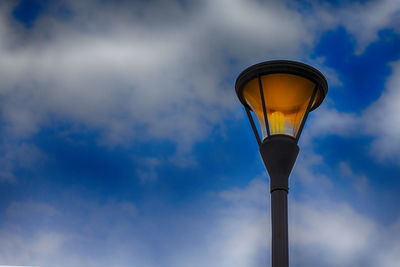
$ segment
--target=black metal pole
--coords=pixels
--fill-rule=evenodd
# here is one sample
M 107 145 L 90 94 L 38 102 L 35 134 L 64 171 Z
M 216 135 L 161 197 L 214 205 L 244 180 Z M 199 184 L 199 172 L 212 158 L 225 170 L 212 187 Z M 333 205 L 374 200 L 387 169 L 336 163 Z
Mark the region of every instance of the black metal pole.
M 271 193 L 271 211 L 272 233 L 272 267 L 289 267 L 288 250 L 288 227 L 287 204 L 287 191 L 283 190 L 276 190 Z
M 260 152 L 270 177 L 271 203 L 272 240 L 272 267 L 289 267 L 288 246 L 288 216 L 287 209 L 288 179 L 297 157 L 299 150 L 295 139 L 287 136 L 272 136 L 264 140 L 260 147 Z

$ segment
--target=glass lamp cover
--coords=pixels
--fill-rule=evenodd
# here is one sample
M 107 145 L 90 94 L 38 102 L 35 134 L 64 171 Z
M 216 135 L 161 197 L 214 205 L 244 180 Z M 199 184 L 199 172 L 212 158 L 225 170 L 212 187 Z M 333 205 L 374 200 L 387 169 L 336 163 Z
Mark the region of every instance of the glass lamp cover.
M 268 122 L 271 135 L 288 135 L 295 138 L 300 126 L 315 87 L 315 83 L 303 77 L 291 74 L 268 74 L 260 77 L 263 89 L 263 92 L 267 115 Z M 247 83 L 243 90 L 243 95 L 246 101 L 256 115 L 262 134 L 262 139 L 267 138 L 267 133 L 260 93 L 258 78 L 254 78 Z

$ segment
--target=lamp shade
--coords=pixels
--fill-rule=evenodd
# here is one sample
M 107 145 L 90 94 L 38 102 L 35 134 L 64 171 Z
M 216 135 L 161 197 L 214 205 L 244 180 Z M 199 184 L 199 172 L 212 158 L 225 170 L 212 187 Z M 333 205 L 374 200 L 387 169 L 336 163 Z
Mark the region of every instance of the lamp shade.
M 325 77 L 317 70 L 309 66 L 299 62 L 278 60 L 280 61 L 268 61 L 252 66 L 241 73 L 236 82 L 236 91 L 240 100 L 246 108 L 254 112 L 261 132 L 262 140 L 275 135 L 285 135 L 293 138 L 298 139 L 307 116 L 308 112 L 318 107 L 323 100 L 327 92 L 327 83 Z

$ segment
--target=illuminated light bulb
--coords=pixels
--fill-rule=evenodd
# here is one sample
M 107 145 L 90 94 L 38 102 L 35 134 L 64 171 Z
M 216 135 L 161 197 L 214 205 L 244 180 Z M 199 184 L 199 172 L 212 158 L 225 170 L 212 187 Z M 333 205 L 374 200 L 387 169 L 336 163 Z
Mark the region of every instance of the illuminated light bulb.
M 271 113 L 270 121 L 271 129 L 271 134 L 285 134 L 285 117 L 283 113 L 281 112 L 276 111 Z

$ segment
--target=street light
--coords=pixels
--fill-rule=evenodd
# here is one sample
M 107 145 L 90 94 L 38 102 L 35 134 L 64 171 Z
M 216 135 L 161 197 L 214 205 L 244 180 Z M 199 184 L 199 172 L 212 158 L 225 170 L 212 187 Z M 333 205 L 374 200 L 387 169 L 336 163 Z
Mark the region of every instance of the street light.
M 288 267 L 288 230 L 287 207 L 288 179 L 300 149 L 297 144 L 309 112 L 315 109 L 321 104 L 327 93 L 328 86 L 325 77 L 316 69 L 303 63 L 283 60 L 275 60 L 254 65 L 241 72 L 236 81 L 235 88 L 239 99 L 244 106 L 258 143 L 261 155 L 270 177 L 271 207 L 272 235 L 272 267 Z M 254 122 L 251 111 L 255 114 L 258 121 L 258 129 Z M 258 130 L 262 133 L 260 137 Z

